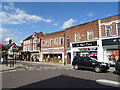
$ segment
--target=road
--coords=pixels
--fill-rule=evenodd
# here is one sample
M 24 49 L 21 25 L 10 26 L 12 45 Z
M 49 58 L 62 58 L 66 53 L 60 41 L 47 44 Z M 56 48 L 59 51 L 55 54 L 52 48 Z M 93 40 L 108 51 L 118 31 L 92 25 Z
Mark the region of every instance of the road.
M 84 70 L 74 70 L 73 68 L 67 67 L 63 67 L 55 65 L 39 64 L 29 63 L 23 63 L 27 65 L 27 67 L 25 68 L 23 68 L 12 71 L 7 72 L 3 72 L 2 75 L 2 84 L 3 88 L 112 88 L 117 87 L 111 84 L 107 84 L 100 82 L 97 81 L 104 80 L 108 80 L 118 82 L 119 80 L 119 76 L 116 74 L 112 73 L 114 72 L 110 72 L 96 73 L 94 71 Z

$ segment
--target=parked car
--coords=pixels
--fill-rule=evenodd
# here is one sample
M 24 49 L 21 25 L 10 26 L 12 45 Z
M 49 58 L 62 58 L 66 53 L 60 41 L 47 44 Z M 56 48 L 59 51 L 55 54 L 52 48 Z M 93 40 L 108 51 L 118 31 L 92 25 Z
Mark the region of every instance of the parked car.
M 117 60 L 115 65 L 115 69 L 119 74 L 120 72 L 120 58 L 119 60 Z
M 107 63 L 99 62 L 94 58 L 90 57 L 85 57 L 75 56 L 73 60 L 72 65 L 73 65 L 75 70 L 82 69 L 82 68 L 86 69 L 90 69 L 96 71 L 94 72 L 98 72 L 107 71 L 110 67 L 111 66 Z

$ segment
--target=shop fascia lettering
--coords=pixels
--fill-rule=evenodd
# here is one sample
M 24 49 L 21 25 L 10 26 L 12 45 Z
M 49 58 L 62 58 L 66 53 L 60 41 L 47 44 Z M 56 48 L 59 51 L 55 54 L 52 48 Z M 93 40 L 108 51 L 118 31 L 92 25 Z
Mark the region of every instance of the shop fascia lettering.
M 72 47 L 79 47 L 92 46 L 97 46 L 97 41 L 93 41 L 95 42 L 91 42 L 81 43 L 76 43 L 72 44 Z

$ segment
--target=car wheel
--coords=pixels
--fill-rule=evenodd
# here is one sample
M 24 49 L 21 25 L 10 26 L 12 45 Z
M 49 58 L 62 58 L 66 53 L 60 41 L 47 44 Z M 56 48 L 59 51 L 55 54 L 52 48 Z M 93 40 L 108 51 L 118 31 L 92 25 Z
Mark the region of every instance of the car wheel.
M 102 69 L 100 68 L 102 67 L 97 66 L 95 68 L 95 72 L 99 73 L 99 71 L 100 73 Z
M 74 67 L 75 70 L 78 70 L 79 69 L 79 65 L 75 64 Z

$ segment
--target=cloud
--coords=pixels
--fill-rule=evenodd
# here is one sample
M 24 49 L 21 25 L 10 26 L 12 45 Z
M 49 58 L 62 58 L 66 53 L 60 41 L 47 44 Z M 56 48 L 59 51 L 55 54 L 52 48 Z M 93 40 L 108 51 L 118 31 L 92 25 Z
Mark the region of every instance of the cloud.
M 15 34 L 11 32 L 7 29 L 3 28 L 0 28 L 0 43 L 7 44 L 9 40 L 10 39 L 15 40 L 19 39 L 18 38 Z
M 88 15 L 89 16 L 91 17 L 95 15 L 94 14 L 93 12 L 89 12 Z
M 11 38 L 9 37 L 7 37 L 4 41 L 8 42 Z
M 64 29 L 69 27 L 73 25 L 74 21 L 75 22 L 77 21 L 75 20 L 71 18 L 71 19 L 68 20 L 64 22 L 63 26 L 61 27 Z
M 2 24 L 21 24 L 25 23 L 36 22 L 41 21 L 46 23 L 50 23 L 53 21 L 51 19 L 47 19 L 37 15 L 33 15 L 29 14 L 22 10 L 13 6 L 15 5 L 12 3 L 7 4 L 9 5 L 5 5 L 3 6 L 3 10 L 4 11 L 0 12 L 0 18 L 2 18 Z
M 55 23 L 51 25 L 57 26 L 59 24 Z

